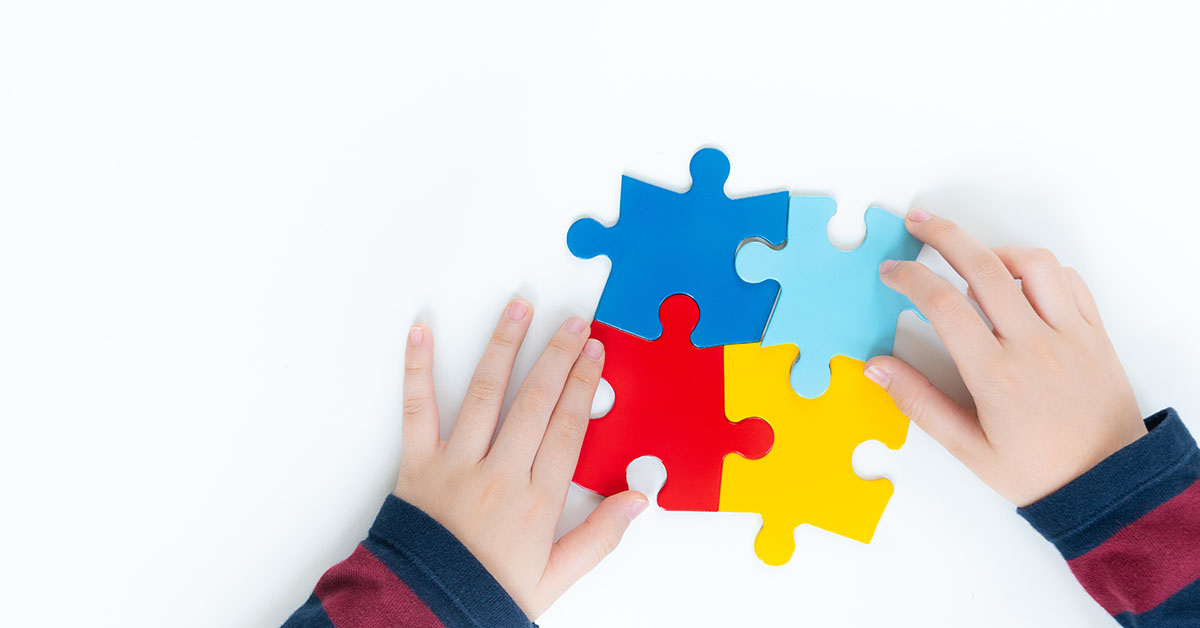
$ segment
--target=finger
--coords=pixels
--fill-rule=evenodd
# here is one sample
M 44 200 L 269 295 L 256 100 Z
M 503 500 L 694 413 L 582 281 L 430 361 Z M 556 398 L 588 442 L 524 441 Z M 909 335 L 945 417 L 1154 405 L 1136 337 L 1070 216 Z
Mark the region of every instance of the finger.
M 491 452 L 488 457 L 491 463 L 530 473 L 534 456 L 546 433 L 548 422 L 564 391 L 564 385 L 588 338 L 589 328 L 588 322 L 577 316 L 572 316 L 561 325 L 527 375 L 509 411 Z
M 495 433 L 504 396 L 507 388 L 514 362 L 529 326 L 533 311 L 528 302 L 517 298 L 509 304 L 496 327 L 489 343 L 472 377 L 447 449 L 452 455 L 478 461 L 485 455 Z
M 1051 326 L 1057 328 L 1077 323 L 1082 320 L 1065 273 L 1054 254 L 1047 250 L 1021 246 L 1004 246 L 993 249 L 1014 278 L 1021 280 L 1021 288 L 1027 299 L 1039 316 Z
M 1102 325 L 1098 307 L 1090 290 L 1079 273 L 1073 268 L 1067 267 L 1064 271 L 1075 302 L 1079 312 L 1085 321 L 1092 325 Z
M 539 589 L 544 599 L 554 600 L 593 568 L 616 548 L 630 522 L 647 508 L 649 502 L 643 494 L 632 491 L 627 491 L 606 498 L 587 518 L 584 522 L 566 534 L 553 545 L 546 568 L 539 583 Z
M 433 339 L 431 331 L 424 325 L 417 324 L 410 329 L 405 356 L 405 367 L 403 385 L 402 458 L 406 460 L 424 459 L 435 452 L 440 442 L 440 428 L 432 372 L 433 350 Z
M 599 340 L 589 339 L 585 344 L 582 353 L 573 366 L 562 395 L 552 415 L 544 437 L 536 454 L 533 467 L 533 482 L 546 490 L 564 495 L 575 469 L 581 445 L 590 420 L 590 410 L 600 379 L 604 362 L 604 348 Z
M 973 452 L 986 442 L 986 437 L 973 411 L 963 407 L 931 383 L 927 377 L 902 360 L 891 356 L 878 356 L 868 361 L 863 374 L 883 388 L 896 404 L 900 411 L 956 457 L 965 463 L 973 457 Z
M 919 262 L 889 260 L 880 265 L 881 279 L 885 285 L 907 296 L 930 322 L 960 369 L 971 370 L 973 365 L 997 353 L 1001 349 L 997 339 L 984 321 L 958 289 Z
M 951 221 L 930 214 L 924 210 L 914 209 L 906 216 L 906 226 L 911 234 L 939 251 L 948 262 L 968 283 L 982 309 L 997 331 L 1002 335 L 1014 333 L 1034 322 L 1036 315 L 1009 272 L 994 252 L 982 244 Z

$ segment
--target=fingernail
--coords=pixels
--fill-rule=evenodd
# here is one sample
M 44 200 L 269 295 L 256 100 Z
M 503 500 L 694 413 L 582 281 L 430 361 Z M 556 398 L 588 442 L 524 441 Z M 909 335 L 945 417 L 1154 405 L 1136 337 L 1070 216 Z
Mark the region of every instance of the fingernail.
M 515 300 L 511 302 L 507 312 L 509 318 L 514 321 L 519 321 L 524 319 L 529 310 L 528 304 L 521 300 Z
M 645 511 L 648 506 L 648 501 L 642 500 L 636 500 L 628 507 L 627 514 L 627 519 L 631 521 Z
M 916 223 L 921 223 L 926 221 L 933 217 L 929 212 L 921 209 L 912 209 L 908 214 L 907 219 Z
M 900 262 L 896 260 L 886 260 L 882 262 L 879 268 L 879 272 L 881 275 L 886 274 L 896 267 Z
M 564 326 L 570 333 L 581 333 L 586 328 L 587 324 L 580 316 L 572 316 L 564 322 Z
M 602 342 L 593 338 L 587 341 L 583 349 L 583 354 L 590 359 L 594 360 L 598 360 L 604 355 L 604 348 Z
M 410 345 L 414 347 L 418 346 L 423 342 L 424 334 L 424 329 L 420 326 L 413 326 L 410 331 L 409 340 Z
M 870 366 L 864 371 L 864 375 L 869 379 L 886 390 L 890 382 L 890 378 L 886 372 L 876 366 Z

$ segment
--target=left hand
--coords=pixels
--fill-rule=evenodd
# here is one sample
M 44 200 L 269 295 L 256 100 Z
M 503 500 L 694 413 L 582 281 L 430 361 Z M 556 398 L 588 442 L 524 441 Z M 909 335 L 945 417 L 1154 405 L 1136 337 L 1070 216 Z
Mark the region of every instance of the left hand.
M 563 509 L 603 367 L 604 350 L 599 340 L 589 339 L 589 324 L 574 316 L 561 325 L 527 376 L 497 435 L 497 427 L 513 364 L 532 319 L 532 307 L 519 298 L 508 305 L 473 376 L 450 439 L 441 442 L 432 371 L 433 339 L 428 327 L 417 325 L 410 331 L 405 363 L 402 461 L 394 495 L 423 510 L 454 534 L 498 581 L 532 621 L 557 598 L 615 548 L 630 521 L 645 509 L 649 500 L 639 492 L 628 491 L 606 498 L 583 523 L 555 542 L 554 531 Z

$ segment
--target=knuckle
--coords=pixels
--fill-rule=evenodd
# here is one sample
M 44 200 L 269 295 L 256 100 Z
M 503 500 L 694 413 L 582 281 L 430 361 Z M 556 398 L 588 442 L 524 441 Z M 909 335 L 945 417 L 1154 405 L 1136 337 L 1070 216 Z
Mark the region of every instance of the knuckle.
M 598 375 L 592 370 L 573 369 L 568 376 L 568 385 L 581 390 L 586 391 L 596 387 L 598 383 Z
M 429 371 L 422 365 L 411 365 L 404 368 L 404 376 L 406 379 L 419 377 L 424 375 Z
M 555 400 L 544 388 L 538 387 L 532 387 L 525 393 L 525 404 L 527 409 L 533 412 L 541 414 L 548 413 L 554 406 Z
M 1030 256 L 1034 264 L 1038 266 L 1052 267 L 1060 265 L 1055 254 L 1049 250 L 1044 248 L 1038 248 L 1031 251 Z
M 499 399 L 502 392 L 499 383 L 495 380 L 489 377 L 483 377 L 474 379 L 468 388 L 466 395 L 470 401 L 480 404 L 485 404 L 494 402 Z
M 933 314 L 945 317 L 952 317 L 959 313 L 962 307 L 963 300 L 959 292 L 951 286 L 947 285 L 936 290 L 930 298 L 930 309 Z
M 546 520 L 550 516 L 555 514 L 557 500 L 549 494 L 539 491 L 534 491 L 530 500 L 529 505 L 524 517 L 526 523 L 530 525 L 535 525 Z
M 494 347 L 509 350 L 517 348 L 518 344 L 515 336 L 505 330 L 498 329 L 492 333 L 490 344 Z
M 1044 369 L 1056 366 L 1058 362 L 1058 349 L 1057 344 L 1050 339 L 1040 335 L 1032 340 L 1028 348 L 1034 362 Z
M 554 402 L 544 395 L 530 395 L 526 401 L 526 407 L 530 412 L 544 416 L 551 412 L 554 407 Z
M 923 404 L 922 397 L 913 391 L 909 391 L 896 400 L 896 404 L 901 413 L 921 426 L 923 415 Z
M 479 464 L 462 461 L 453 460 L 446 463 L 446 470 L 444 474 L 447 479 L 447 484 L 454 486 L 470 487 L 476 480 L 476 470 Z
M 570 338 L 559 335 L 554 335 L 548 344 L 547 350 L 549 351 L 567 354 L 576 353 L 575 342 Z
M 984 367 L 982 373 L 989 389 L 998 393 L 996 397 L 1005 399 L 1004 395 L 1019 394 L 1018 387 L 1018 378 L 1014 376 L 1012 371 L 1005 362 L 1000 361 L 996 361 Z
M 403 401 L 403 412 L 405 416 L 415 416 L 423 414 L 429 406 L 428 400 L 423 397 L 416 396 L 407 398 Z
M 562 412 L 559 430 L 567 441 L 572 442 L 577 442 L 582 440 L 590 423 L 589 413 L 578 409 L 570 409 Z
M 495 505 L 503 502 L 508 496 L 511 490 L 508 478 L 502 475 L 495 474 L 486 479 L 480 489 L 479 499 L 479 503 L 485 507 Z
M 613 530 L 606 530 L 596 535 L 593 545 L 594 559 L 598 562 L 606 557 L 614 551 L 619 543 L 621 538 L 620 534 Z
M 938 219 L 932 227 L 932 231 L 934 235 L 942 239 L 952 239 L 960 234 L 961 228 L 955 222 L 945 219 Z
M 1012 276 L 1004 265 L 999 260 L 996 256 L 989 251 L 978 255 L 971 260 L 968 267 L 972 277 L 976 279 L 989 283 L 1005 280 L 1011 280 Z

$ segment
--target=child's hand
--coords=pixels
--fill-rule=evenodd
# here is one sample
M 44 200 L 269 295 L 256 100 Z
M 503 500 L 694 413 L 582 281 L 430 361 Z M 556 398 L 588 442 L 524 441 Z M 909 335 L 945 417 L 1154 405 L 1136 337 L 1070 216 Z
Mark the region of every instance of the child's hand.
M 429 329 L 418 324 L 410 331 L 405 364 L 402 460 L 395 495 L 426 512 L 454 534 L 506 590 L 531 620 L 537 617 L 568 588 L 616 547 L 630 521 L 649 505 L 645 495 L 629 491 L 606 498 L 582 524 L 555 542 L 554 533 L 574 470 L 603 365 L 604 351 L 600 341 L 588 338 L 589 324 L 575 316 L 561 326 L 526 378 L 497 436 L 497 424 L 515 358 L 533 316 L 529 303 L 518 299 L 508 305 L 474 374 L 449 441 L 442 443 L 432 375 L 433 343 Z
M 1103 327 L 1095 303 L 1085 283 L 1075 270 L 1061 267 L 1050 251 L 1020 247 L 987 248 L 949 221 L 915 209 L 908 214 L 905 225 L 913 235 L 939 251 L 971 287 L 971 293 L 994 326 L 993 332 L 959 291 L 918 262 L 889 260 L 880 266 L 883 283 L 909 297 L 931 323 L 953 357 L 977 407 L 967 410 L 931 384 L 926 377 L 903 361 L 886 355 L 867 362 L 866 375 L 886 389 L 901 410 L 1000 494 L 1021 507 L 1041 499 L 1146 433 L 1132 389 Z

